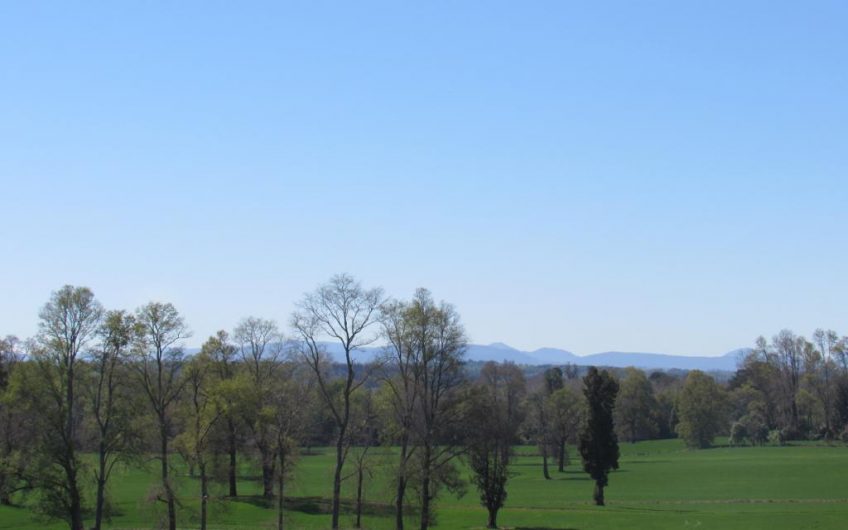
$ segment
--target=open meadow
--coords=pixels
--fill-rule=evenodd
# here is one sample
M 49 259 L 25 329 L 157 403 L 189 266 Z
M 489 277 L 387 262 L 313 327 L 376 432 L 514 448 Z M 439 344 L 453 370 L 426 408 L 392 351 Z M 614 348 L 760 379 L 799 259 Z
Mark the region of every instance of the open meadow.
M 723 447 L 694 451 L 686 449 L 679 439 L 622 444 L 621 468 L 610 475 L 606 508 L 592 505 L 592 482 L 573 461 L 564 474 L 553 472 L 550 482 L 543 479 L 540 460 L 532 447 L 520 447 L 508 488 L 509 496 L 498 521 L 503 528 L 550 530 L 713 528 L 720 529 L 843 529 L 848 518 L 848 448 L 841 444 L 830 445 L 809 443 L 780 447 Z M 301 456 L 289 486 L 287 521 L 289 529 L 322 529 L 331 526 L 328 513 L 332 471 L 332 451 L 316 450 L 314 455 Z M 148 471 L 133 469 L 121 470 L 112 483 L 112 497 L 117 507 L 110 529 L 156 528 L 164 508 L 145 500 L 152 485 L 156 484 L 155 466 Z M 248 478 L 253 471 L 245 466 L 241 492 L 246 495 L 234 501 L 212 503 L 209 528 L 232 529 L 273 528 L 276 521 L 274 508 L 258 498 L 259 486 Z M 364 528 L 385 529 L 392 528 L 388 466 L 391 454 L 374 453 L 373 477 L 367 485 L 368 507 L 362 523 Z M 460 499 L 444 491 L 436 506 L 437 523 L 440 528 L 484 528 L 487 514 L 478 502 L 476 492 L 471 488 Z M 65 523 L 36 520 L 28 509 L 1 507 L 0 529 L 66 529 Z M 184 476 L 180 480 L 182 506 L 178 513 L 179 528 L 197 528 L 196 481 Z M 354 523 L 349 502 L 341 523 L 348 528 Z

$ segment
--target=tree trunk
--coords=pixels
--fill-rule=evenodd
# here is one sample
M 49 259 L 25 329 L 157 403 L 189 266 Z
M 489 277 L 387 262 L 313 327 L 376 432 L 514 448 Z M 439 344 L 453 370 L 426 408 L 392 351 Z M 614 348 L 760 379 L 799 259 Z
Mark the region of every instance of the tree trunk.
M 162 480 L 168 511 L 168 530 L 176 530 L 176 510 L 174 493 L 171 487 L 169 476 L 168 455 L 168 445 L 167 426 L 163 417 L 160 418 L 161 454 L 161 472 Z
M 275 466 L 274 462 L 268 460 L 273 458 L 273 455 L 262 455 L 262 463 L 263 497 L 267 499 L 271 499 L 274 497 L 273 490 L 274 474 Z
M 363 471 L 360 463 L 357 470 L 357 480 L 356 513 L 355 528 L 361 528 L 362 500 L 363 478 Z
M 543 475 L 546 480 L 550 480 L 551 478 L 549 471 L 548 462 L 548 458 L 547 447 L 543 445 L 542 449 L 543 467 Z
M 430 523 L 430 480 L 429 476 L 422 480 L 421 519 L 420 526 L 420 530 L 428 530 Z
M 424 464 L 422 472 L 421 505 L 421 511 L 420 530 L 428 530 L 430 523 L 430 503 L 431 499 L 430 488 L 430 463 L 431 451 L 429 445 L 425 444 L 423 459 Z
M 594 494 L 593 498 L 597 506 L 604 506 L 604 487 L 600 481 L 596 481 L 595 483 Z
M 201 489 L 201 525 L 200 530 L 206 530 L 207 526 L 207 516 L 208 494 L 208 480 L 205 462 L 200 462 L 198 466 L 200 471 Z
M 71 530 L 85 530 L 82 515 L 82 506 L 80 493 L 76 485 L 76 470 L 72 468 L 69 468 L 69 480 L 70 514 L 71 518 L 70 525 Z
M 65 467 L 69 500 L 69 506 L 70 526 L 71 530 L 84 530 L 84 524 L 82 514 L 82 501 L 79 489 L 77 483 L 77 474 L 75 457 L 72 446 L 69 449 L 69 462 Z
M 406 465 L 408 457 L 408 438 L 404 436 L 401 443 L 401 449 L 399 473 L 396 491 L 396 503 L 395 508 L 396 530 L 404 530 L 403 512 L 405 492 L 407 484 L 406 469 Z
M 277 530 L 284 530 L 284 520 L 283 516 L 284 508 L 284 491 L 285 469 L 285 451 L 280 447 L 279 453 L 280 465 L 278 477 L 278 499 Z
M 395 508 L 396 522 L 396 530 L 404 530 L 404 510 L 403 508 L 405 492 L 407 483 L 405 477 L 398 481 L 396 493 L 396 504 Z
M 65 456 L 67 463 L 65 467 L 69 500 L 69 506 L 70 526 L 71 530 L 84 530 L 84 525 L 82 517 L 82 502 L 77 481 L 75 449 L 74 406 L 74 365 L 71 358 L 67 363 L 67 374 L 66 403 L 67 410 L 65 430 Z
M 11 496 L 9 490 L 11 476 L 4 468 L 0 467 L 0 505 L 5 506 L 11 506 Z M 7 459 L 11 452 L 9 441 L 6 441 L 3 453 L 4 457 Z
M 828 364 L 828 358 L 825 356 L 823 365 L 824 373 L 824 394 L 823 398 L 825 422 L 825 439 L 829 441 L 831 439 L 830 400 L 830 380 Z
M 344 439 L 345 429 L 342 427 L 336 445 L 336 462 L 334 474 L 333 485 L 332 514 L 332 530 L 338 530 L 339 526 L 340 504 L 341 484 L 342 470 L 344 462 Z
M 793 430 L 792 437 L 796 436 L 799 429 L 799 416 L 797 404 L 795 397 L 793 396 L 791 404 L 791 414 L 792 430 Z
M 9 506 L 11 505 L 11 494 L 9 490 L 11 483 L 12 475 L 4 468 L 0 467 L 0 505 Z M 11 414 L 7 412 L 3 419 L 6 430 L 6 435 L 3 441 L 3 453 L 4 459 L 9 457 L 12 452 L 12 444 L 10 436 L 12 421 Z
M 228 450 L 229 456 L 228 480 L 229 484 L 229 497 L 237 497 L 237 460 L 236 437 L 231 419 L 228 424 L 230 429 Z
M 566 451 L 566 442 L 564 438 L 559 439 L 558 456 L 558 472 L 564 472 Z
M 497 529 L 497 520 L 498 508 L 488 508 L 488 517 L 487 528 L 492 529 Z
M 174 494 L 169 484 L 166 487 L 167 504 L 168 508 L 168 525 L 169 530 L 176 530 L 176 510 Z
M 7 488 L 6 482 L 8 479 L 6 475 L 0 470 L 0 505 L 5 506 L 11 506 L 11 497 L 9 492 Z
M 95 530 L 101 530 L 102 520 L 105 501 L 105 488 L 106 482 L 105 478 L 106 468 L 106 459 L 104 443 L 101 441 L 99 445 L 99 454 L 95 512 L 95 520 L 93 528 Z

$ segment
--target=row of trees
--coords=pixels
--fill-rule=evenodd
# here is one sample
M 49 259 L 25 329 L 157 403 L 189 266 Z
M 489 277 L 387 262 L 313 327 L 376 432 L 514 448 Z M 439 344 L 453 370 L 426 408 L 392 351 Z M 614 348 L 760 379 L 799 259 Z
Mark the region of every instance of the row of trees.
M 697 370 L 686 373 L 653 372 L 649 375 L 632 367 L 618 372 L 621 388 L 616 405 L 616 430 L 621 438 L 628 441 L 679 436 L 691 447 L 709 447 L 717 435 L 730 435 L 731 444 L 763 444 L 770 441 L 780 443 L 792 440 L 848 440 L 848 339 L 831 330 L 816 329 L 811 340 L 784 329 L 770 339 L 758 338 L 754 347 L 741 354 L 737 370 L 731 377 L 719 379 Z
M 697 370 L 678 376 L 656 371 L 649 376 L 635 369 L 627 369 L 621 379 L 622 390 L 617 403 L 617 429 L 622 438 L 631 441 L 659 437 L 681 436 L 691 447 L 701 448 L 710 446 L 717 435 L 730 435 L 730 443 L 736 445 L 746 444 L 783 443 L 790 440 L 848 440 L 848 338 L 839 336 L 835 331 L 817 329 L 809 340 L 788 330 L 781 331 L 768 340 L 763 337 L 758 338 L 754 347 L 741 356 L 737 370 L 728 380 L 721 382 L 709 375 Z
M 66 286 L 54 293 L 40 312 L 39 334 L 23 344 L 11 336 L 0 344 L 0 411 L 3 444 L 0 459 L 0 503 L 9 504 L 22 495 L 42 514 L 66 519 L 71 530 L 81 530 L 89 517 L 98 530 L 110 516 L 109 485 L 114 470 L 125 465 L 146 465 L 152 457 L 158 464 L 159 481 L 148 497 L 163 506 L 163 525 L 175 530 L 180 505 L 174 475 L 174 458 L 179 458 L 198 480 L 200 528 L 206 528 L 211 483 L 225 483 L 228 497 L 237 497 L 239 460 L 247 458 L 261 470 L 262 496 L 277 499 L 278 527 L 282 529 L 286 478 L 304 445 L 333 443 L 335 458 L 332 489 L 331 525 L 340 527 L 342 480 L 357 478 L 357 527 L 362 514 L 362 490 L 369 447 L 382 443 L 399 447 L 394 467 L 396 526 L 402 528 L 414 504 L 422 530 L 433 524 L 433 503 L 441 491 L 464 491 L 457 460 L 466 455 L 493 525 L 506 496 L 506 483 L 513 445 L 520 442 L 526 407 L 524 374 L 514 365 L 485 365 L 477 382 L 468 381 L 463 359 L 467 341 L 458 313 L 448 304 L 435 302 L 427 290 L 418 290 L 410 301 L 387 300 L 379 289 L 364 289 L 350 277 L 341 274 L 302 299 L 290 321 L 293 338 L 285 341 L 275 321 L 252 317 L 242 320 L 230 335 L 222 330 L 207 340 L 199 351 L 187 354 L 181 344 L 191 335 L 182 317 L 171 304 L 152 302 L 131 312 L 105 310 L 88 288 Z M 369 363 L 357 363 L 357 351 L 381 338 L 387 343 L 378 359 Z M 342 359 L 329 355 L 334 343 Z
M 42 513 L 67 520 L 71 530 L 82 530 L 86 518 L 99 530 L 110 515 L 109 480 L 116 468 L 157 462 L 159 479 L 148 498 L 163 506 L 163 524 L 175 530 L 180 507 L 174 475 L 176 457 L 197 480 L 200 528 L 206 527 L 211 485 L 223 487 L 226 497 L 238 497 L 240 462 L 256 466 L 262 493 L 269 503 L 276 499 L 278 529 L 284 527 L 284 488 L 303 448 L 330 444 L 334 455 L 330 525 L 339 528 L 343 481 L 354 482 L 356 526 L 361 524 L 364 484 L 368 475 L 370 447 L 392 445 L 393 500 L 396 529 L 415 514 L 422 530 L 434 524 L 433 502 L 445 491 L 462 494 L 466 484 L 458 462 L 467 462 L 492 528 L 506 499 L 514 445 L 528 442 L 538 446 L 544 478 L 551 478 L 550 459 L 561 472 L 569 463 L 568 444 L 577 445 L 584 469 L 595 480 L 595 502 L 602 505 L 609 472 L 618 467 L 618 438 L 630 441 L 679 435 L 695 448 L 709 445 L 717 434 L 734 432 L 733 442 L 762 443 L 764 434 L 779 432 L 779 439 L 803 436 L 833 436 L 848 421 L 848 375 L 842 341 L 833 332 L 816 332 L 813 343 L 783 331 L 769 343 L 761 339 L 726 385 L 697 370 L 685 375 L 629 369 L 612 373 L 572 366 L 553 367 L 534 377 L 515 365 L 488 363 L 472 378 L 463 359 L 467 341 L 457 310 L 421 289 L 408 301 L 387 299 L 380 289 L 365 289 L 350 276 L 340 275 L 302 298 L 289 321 L 290 337 L 285 339 L 275 321 L 253 317 L 242 320 L 231 333 L 220 331 L 191 353 L 181 347 L 191 333 L 173 305 L 154 301 L 131 312 L 104 310 L 89 289 L 67 286 L 54 293 L 41 311 L 38 336 L 23 343 L 9 336 L 0 343 L 0 504 L 23 498 Z M 362 347 L 382 342 L 378 357 L 362 363 Z

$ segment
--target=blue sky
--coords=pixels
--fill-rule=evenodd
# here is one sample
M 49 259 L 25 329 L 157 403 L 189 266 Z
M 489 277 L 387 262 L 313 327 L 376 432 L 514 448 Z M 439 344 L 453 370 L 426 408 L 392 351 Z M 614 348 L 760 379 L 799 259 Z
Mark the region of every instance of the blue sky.
M 848 179 L 848 4 L 841 2 L 394 2 L 204 3 L 150 2 L 7 2 L 0 5 L 0 178 L 2 188 L 0 334 L 32 335 L 40 306 L 64 283 L 90 286 L 107 307 L 133 308 L 152 299 L 174 302 L 195 332 L 192 344 L 250 314 L 286 322 L 297 298 L 337 272 L 347 272 L 400 298 L 422 285 L 458 307 L 473 342 L 503 341 L 519 348 L 563 347 L 580 354 L 611 350 L 717 355 L 787 327 L 808 335 L 817 326 L 848 332 L 848 285 L 845 280 Z

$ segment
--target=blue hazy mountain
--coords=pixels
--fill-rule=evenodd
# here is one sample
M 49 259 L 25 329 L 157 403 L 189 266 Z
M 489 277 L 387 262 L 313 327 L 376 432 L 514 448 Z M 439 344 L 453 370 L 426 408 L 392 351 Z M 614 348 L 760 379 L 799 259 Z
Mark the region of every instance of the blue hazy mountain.
M 500 342 L 486 345 L 469 344 L 465 358 L 470 361 L 509 361 L 519 364 L 538 365 L 549 364 L 553 365 L 569 363 L 584 366 L 590 365 L 616 367 L 621 368 L 631 366 L 646 369 L 680 369 L 687 370 L 698 369 L 706 371 L 720 370 L 725 371 L 736 371 L 738 361 L 750 350 L 743 348 L 731 351 L 719 356 L 693 356 L 640 352 L 605 352 L 582 356 L 577 355 L 567 350 L 554 348 L 543 348 L 532 351 L 523 351 Z M 369 347 L 355 353 L 355 359 L 364 362 L 372 360 L 383 350 L 379 347 Z M 338 360 L 343 360 L 343 352 L 339 345 L 326 343 L 327 350 Z
M 550 348 L 542 348 L 532 351 L 523 351 L 500 342 L 486 345 L 469 344 L 466 353 L 466 360 L 479 362 L 492 361 L 510 361 L 517 364 L 534 365 L 554 365 L 573 364 L 581 366 L 595 365 L 622 368 L 630 366 L 645 369 L 671 369 L 715 371 L 735 371 L 738 363 L 750 349 L 744 348 L 737 349 L 718 356 L 693 356 L 640 352 L 624 352 L 612 351 L 580 356 L 564 349 Z M 353 355 L 354 361 L 362 363 L 371 362 L 383 354 L 384 348 L 380 346 L 368 346 L 356 350 Z M 338 343 L 326 342 L 321 344 L 335 361 L 344 362 L 344 351 Z M 193 353 L 198 349 L 190 348 L 186 352 Z
M 736 371 L 738 363 L 748 350 L 744 349 L 737 349 L 717 357 L 673 355 L 637 352 L 605 352 L 579 357 L 577 364 L 589 364 L 601 366 L 622 367 L 632 366 L 647 369 L 677 369 L 690 370 L 697 369 L 707 371 L 719 370 L 724 371 Z
M 733 371 L 737 369 L 737 363 L 748 349 L 737 349 L 720 356 L 693 356 L 638 352 L 605 352 L 579 356 L 569 351 L 555 348 L 543 348 L 528 352 L 522 351 L 502 343 L 495 343 L 488 345 L 470 345 L 467 356 L 468 360 L 483 361 L 489 360 L 502 361 L 507 360 L 522 364 L 565 364 L 569 363 L 583 366 L 590 365 L 617 367 L 633 366 L 646 369 L 680 369 L 687 370 L 698 369 L 706 371 L 718 370 Z
M 540 348 L 530 353 L 530 355 L 539 361 L 544 364 L 565 364 L 570 363 L 575 364 L 579 364 L 581 357 L 569 351 L 555 348 Z
M 532 365 L 543 364 L 539 359 L 531 354 L 519 350 L 502 343 L 495 343 L 487 345 L 481 345 L 473 344 L 469 345 L 466 354 L 466 359 L 470 361 L 510 361 L 519 364 L 528 364 Z

